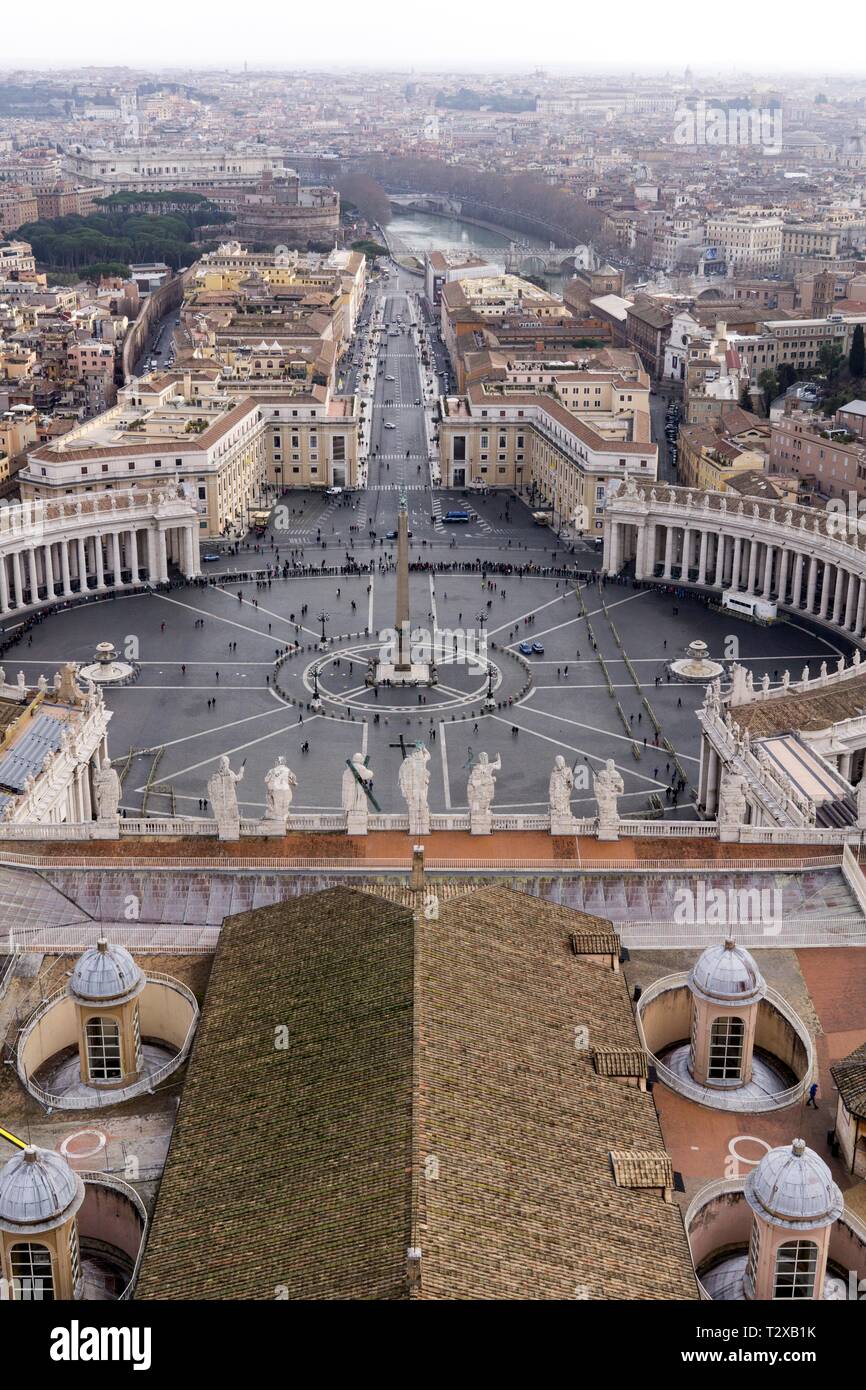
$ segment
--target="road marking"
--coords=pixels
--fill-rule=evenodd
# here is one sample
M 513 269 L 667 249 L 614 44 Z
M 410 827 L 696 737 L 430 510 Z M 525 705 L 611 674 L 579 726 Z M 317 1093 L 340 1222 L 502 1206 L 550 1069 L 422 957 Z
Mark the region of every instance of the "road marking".
M 558 595 L 553 599 L 516 617 L 511 618 L 507 622 L 492 630 L 488 630 L 488 637 L 493 636 L 527 617 L 559 602 L 568 597 L 572 596 L 570 592 L 566 592 Z M 515 576 L 492 576 L 497 579 L 513 579 Z
M 450 811 L 452 807 L 449 774 L 448 770 L 447 753 L 445 726 L 444 722 L 440 721 L 439 728 L 440 754 L 441 758 L 445 803 L 446 809 Z
M 173 780 L 214 762 L 223 755 L 230 756 L 244 751 L 281 734 L 303 728 L 321 718 L 328 716 L 312 715 L 301 724 L 300 720 L 252 740 L 221 751 L 187 767 L 173 770 L 160 779 L 162 785 Z M 145 783 L 134 790 L 142 793 L 145 789 Z M 207 732 L 215 733 L 220 730 L 212 730 Z M 175 744 L 185 740 L 175 740 Z
M 529 712 L 533 713 L 538 716 L 557 720 L 570 725 L 601 734 L 607 737 L 642 745 L 642 736 L 620 734 L 597 728 L 561 715 L 538 709 L 533 707 Z M 700 760 L 677 751 L 677 756 L 682 760 L 687 760 L 699 765 Z M 661 754 L 671 755 L 664 748 L 648 743 L 647 752 L 651 748 Z M 644 780 L 653 781 L 648 778 Z
M 565 748 L 581 755 L 588 761 L 604 763 L 608 760 L 604 757 L 590 753 L 585 750 L 541 734 L 534 730 L 520 725 L 515 725 L 523 732 L 553 744 L 558 747 Z M 638 773 L 632 768 L 626 765 L 615 764 L 621 772 L 629 774 L 656 787 L 664 788 L 667 784 L 657 780 Z M 499 716 L 491 714 L 486 717 L 510 726 L 510 721 L 504 719 Z M 468 722 L 465 720 L 457 721 L 453 722 Z

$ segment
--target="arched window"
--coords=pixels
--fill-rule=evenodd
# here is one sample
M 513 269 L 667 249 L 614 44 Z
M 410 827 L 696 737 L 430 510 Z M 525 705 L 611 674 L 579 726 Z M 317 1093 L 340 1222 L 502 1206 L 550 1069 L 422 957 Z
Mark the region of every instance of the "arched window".
M 113 1019 L 97 1016 L 88 1020 L 85 1028 L 88 1059 L 88 1069 L 91 1080 L 98 1081 L 120 1080 L 122 1076 L 120 1053 L 120 1039 L 118 1025 Z
M 31 1243 L 14 1244 L 10 1252 L 10 1267 L 12 1279 L 12 1296 L 15 1301 L 53 1301 L 55 1296 L 51 1254 L 49 1249 L 42 1245 Z
M 794 1240 L 782 1244 L 777 1251 L 773 1298 L 780 1299 L 813 1298 L 814 1292 L 818 1247 L 813 1241 Z
M 741 1079 L 745 1028 L 744 1021 L 737 1017 L 716 1018 L 711 1027 L 708 1072 L 708 1079 L 720 1081 L 732 1081 Z

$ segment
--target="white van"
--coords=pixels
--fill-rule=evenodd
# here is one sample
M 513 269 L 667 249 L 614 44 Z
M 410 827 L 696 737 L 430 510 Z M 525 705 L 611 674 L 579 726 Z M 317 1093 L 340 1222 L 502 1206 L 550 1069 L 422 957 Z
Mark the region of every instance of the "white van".
M 774 621 L 777 617 L 777 603 L 759 597 L 733 592 L 729 590 L 722 595 L 722 607 L 736 613 L 766 622 Z

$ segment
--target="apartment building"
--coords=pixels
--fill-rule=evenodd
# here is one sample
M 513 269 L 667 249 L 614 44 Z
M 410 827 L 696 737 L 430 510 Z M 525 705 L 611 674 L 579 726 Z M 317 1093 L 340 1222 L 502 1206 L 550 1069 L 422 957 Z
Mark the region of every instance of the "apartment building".
M 811 505 L 821 505 L 832 498 L 847 500 L 850 493 L 858 499 L 866 497 L 866 446 L 859 440 L 850 441 L 847 431 L 832 427 L 824 418 L 805 411 L 794 411 L 771 422 L 770 453 L 770 471 L 797 475 L 806 484 Z
M 280 148 L 266 145 L 245 146 L 204 146 L 185 148 L 140 145 L 120 146 L 90 146 L 71 143 L 64 152 L 63 162 L 66 173 L 76 182 L 99 186 L 107 193 L 121 191 L 169 191 L 179 188 L 202 192 L 213 185 L 240 187 L 251 186 L 259 182 L 266 170 L 283 169 L 284 159 Z
M 425 252 L 424 265 L 425 294 L 430 305 L 437 306 L 441 301 L 442 286 L 453 281 L 471 278 L 494 278 L 504 274 L 504 266 L 457 250 L 434 251 Z
M 560 298 L 516 276 L 505 275 L 495 277 L 453 281 L 442 286 L 440 312 L 443 341 L 449 353 L 458 389 L 466 389 L 466 355 L 487 349 L 516 354 L 527 351 L 561 357 L 569 357 L 572 349 L 602 347 L 611 341 L 610 329 L 596 317 L 576 318 Z
M 135 380 L 119 393 L 117 406 L 42 446 L 30 450 L 20 477 L 22 498 L 49 497 L 115 489 L 152 491 L 172 476 L 198 508 L 201 535 L 216 536 L 245 525 L 248 510 L 268 491 L 294 487 L 354 486 L 357 481 L 357 439 L 359 412 L 356 397 L 334 398 L 326 387 L 315 387 L 303 394 L 233 395 L 225 390 L 217 371 L 154 374 Z
M 584 534 L 601 536 L 606 499 L 623 484 L 629 474 L 654 481 L 657 475 L 657 446 L 649 440 L 642 411 L 604 421 L 568 409 L 551 392 L 533 391 L 522 385 L 505 388 L 491 382 L 473 386 L 465 396 L 441 398 L 438 414 L 440 469 L 445 487 L 484 486 L 506 488 L 550 509 L 554 525 L 571 524 Z
M 857 314 L 832 313 L 823 318 L 764 320 L 764 328 L 775 343 L 775 365 L 790 361 L 796 368 L 813 367 L 817 365 L 819 351 L 824 344 L 836 344 L 846 355 L 850 350 L 854 329 L 857 324 L 866 325 L 866 306 L 864 312 Z
M 0 182 L 0 236 L 7 232 L 14 231 L 25 223 L 36 221 L 38 217 L 38 203 L 35 191 L 31 185 L 7 183 Z
M 13 241 L 5 245 L 0 245 L 0 281 L 8 279 L 18 279 L 25 276 L 35 276 L 36 270 L 36 262 L 30 244 L 23 241 Z
M 784 221 L 781 215 L 758 208 L 744 208 L 734 212 L 708 216 L 706 224 L 705 237 L 706 245 L 717 249 L 717 258 L 725 263 L 729 271 L 745 270 L 769 273 L 779 269 L 782 253 L 782 238 Z

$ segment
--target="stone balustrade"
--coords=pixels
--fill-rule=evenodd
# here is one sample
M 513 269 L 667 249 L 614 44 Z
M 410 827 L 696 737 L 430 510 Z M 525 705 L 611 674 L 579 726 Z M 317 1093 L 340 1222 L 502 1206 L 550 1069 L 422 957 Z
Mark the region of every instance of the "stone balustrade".
M 0 616 L 37 608 L 80 595 L 107 592 L 168 581 L 168 564 L 175 564 L 188 579 L 200 575 L 198 512 L 190 501 L 179 494 L 173 480 L 168 479 L 165 492 L 104 490 L 75 497 L 28 500 L 14 506 L 0 506 Z
M 605 511 L 604 572 L 616 575 L 627 561 L 634 560 L 636 578 L 771 601 L 786 611 L 805 614 L 813 621 L 846 636 L 851 641 L 866 647 L 866 534 L 836 512 L 822 512 L 806 507 L 728 499 L 726 494 L 679 487 L 652 487 L 629 480 L 625 488 L 609 501 Z

